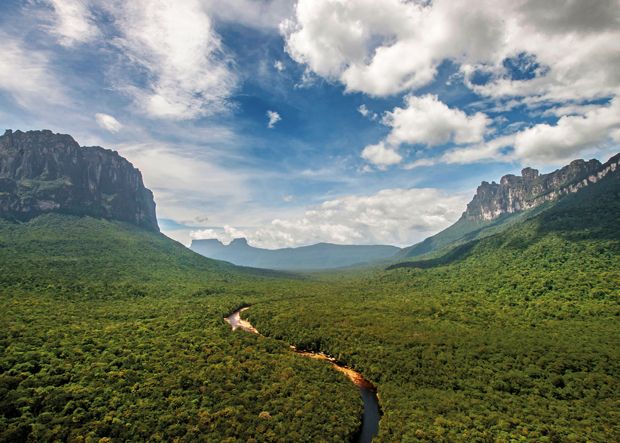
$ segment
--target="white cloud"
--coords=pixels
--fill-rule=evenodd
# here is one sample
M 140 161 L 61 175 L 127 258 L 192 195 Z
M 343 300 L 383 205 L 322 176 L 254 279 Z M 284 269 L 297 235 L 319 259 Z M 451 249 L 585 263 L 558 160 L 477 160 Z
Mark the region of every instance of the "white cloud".
M 620 99 L 616 98 L 607 106 L 602 106 L 589 110 L 582 115 L 562 116 L 555 125 L 539 124 L 524 130 L 516 134 L 514 146 L 514 155 L 525 162 L 555 162 L 573 159 L 577 155 L 587 149 L 593 149 L 603 147 L 610 142 L 612 131 L 620 129 Z
M 271 30 L 277 29 L 280 22 L 291 14 L 293 7 L 293 3 L 289 0 L 228 0 L 223 4 L 221 0 L 202 0 L 210 15 L 219 20 L 241 24 L 248 27 Z
M 268 125 L 267 123 L 268 128 L 274 128 L 275 124 L 281 120 L 281 116 L 277 112 L 269 110 L 268 110 L 266 114 L 268 118 Z
M 159 218 L 170 218 L 178 221 L 191 220 L 207 215 L 212 223 L 222 223 L 234 217 L 252 193 L 247 182 L 252 177 L 248 171 L 230 169 L 218 164 L 216 155 L 200 150 L 193 149 L 189 146 L 180 146 L 172 143 L 154 142 L 123 144 L 117 146 L 118 151 L 144 173 L 145 185 L 154 191 Z
M 282 72 L 285 70 L 285 66 L 283 62 L 280 60 L 276 60 L 274 63 L 274 67 L 277 71 Z
M 94 39 L 100 35 L 99 30 L 94 22 L 88 6 L 87 1 L 79 0 L 49 0 L 54 12 L 54 22 L 51 31 L 58 37 L 59 43 L 65 46 L 71 46 L 77 43 L 82 43 L 90 41 Z
M 21 106 L 34 110 L 40 109 L 43 103 L 54 104 L 65 103 L 66 99 L 61 85 L 52 72 L 48 55 L 45 53 L 27 48 L 19 41 L 5 34 L 0 31 L 0 54 L 2 54 L 2 63 L 0 63 L 0 89 L 7 91 L 16 101 Z
M 113 133 L 117 133 L 122 128 L 122 124 L 114 117 L 110 115 L 102 113 L 96 113 L 95 116 L 96 121 L 99 126 L 108 131 Z
M 295 88 L 304 89 L 304 88 L 308 88 L 312 86 L 316 83 L 317 79 L 317 78 L 312 72 L 312 71 L 307 68 L 306 68 L 303 73 L 299 81 L 295 84 Z
M 439 158 L 435 159 L 437 163 L 460 164 L 466 164 L 487 161 L 509 161 L 515 159 L 510 155 L 502 152 L 503 149 L 513 146 L 515 137 L 514 134 L 498 137 L 490 141 L 472 146 L 452 149 L 446 152 Z
M 423 158 L 411 162 L 403 166 L 403 169 L 410 170 L 416 169 L 416 168 L 432 166 L 438 163 L 438 159 L 428 158 Z
M 439 190 L 430 188 L 404 189 L 383 189 L 375 194 L 363 196 L 346 196 L 326 201 L 318 206 L 309 208 L 300 218 L 276 218 L 268 225 L 252 229 L 248 228 L 236 229 L 229 226 L 222 231 L 198 231 L 193 233 L 192 238 L 218 238 L 228 241 L 233 237 L 245 236 L 252 245 L 271 248 L 306 245 L 321 242 L 330 242 L 344 244 L 385 244 L 410 245 L 448 226 L 458 219 L 464 209 L 468 195 L 462 194 L 449 196 Z
M 552 116 L 559 117 L 571 115 L 583 115 L 587 112 L 594 109 L 595 109 L 601 106 L 597 104 L 587 104 L 569 103 L 564 104 L 551 107 L 542 112 L 542 116 L 548 117 Z
M 393 128 L 386 140 L 389 144 L 397 146 L 404 143 L 411 144 L 422 144 L 430 146 L 452 142 L 459 144 L 479 142 L 483 138 L 490 121 L 486 115 L 479 113 L 469 116 L 459 109 L 450 108 L 442 102 L 434 95 L 425 95 L 421 97 L 410 95 L 405 98 L 405 108 L 398 107 L 384 115 L 383 123 Z
M 369 120 L 376 121 L 379 117 L 379 116 L 376 112 L 370 111 L 364 103 L 357 108 L 357 110 L 362 116 L 371 119 Z
M 587 153 L 603 152 L 618 142 L 617 135 L 620 130 L 620 100 L 616 98 L 608 105 L 581 108 L 577 114 L 563 116 L 554 124 L 540 123 L 505 136 L 498 137 L 489 141 L 466 147 L 452 149 L 437 158 L 423 159 L 406 166 L 410 168 L 423 165 L 425 161 L 431 164 L 442 163 L 465 164 L 486 161 L 516 161 L 530 165 L 555 165 L 564 163 Z
M 282 22 L 281 31 L 285 38 L 288 53 L 297 62 L 305 64 L 317 74 L 327 78 L 340 80 L 349 91 L 359 91 L 374 95 L 387 95 L 424 85 L 433 79 L 438 65 L 445 58 L 460 58 L 468 54 L 479 56 L 493 49 L 500 34 L 495 26 L 487 26 L 494 9 L 493 5 L 480 5 L 475 9 L 465 2 L 461 4 L 437 0 L 427 7 L 417 2 L 405 2 L 398 0 L 382 0 L 380 9 L 374 0 L 341 1 L 335 0 L 299 0 L 293 19 Z
M 229 96 L 236 86 L 237 78 L 219 37 L 213 28 L 209 17 L 198 0 L 185 0 L 181 2 L 171 2 L 164 0 L 134 0 L 130 2 L 120 2 L 107 5 L 121 34 L 115 43 L 132 63 L 144 70 L 149 81 L 146 87 L 118 85 L 133 95 L 141 110 L 151 117 L 179 120 L 190 119 L 221 112 L 227 109 Z
M 468 115 L 459 109 L 450 108 L 442 102 L 434 95 L 426 95 L 419 97 L 408 95 L 405 99 L 405 108 L 396 107 L 390 112 L 386 112 L 382 119 L 382 123 L 392 128 L 386 139 L 376 144 L 365 147 L 361 155 L 366 160 L 382 168 L 402 162 L 402 157 L 397 151 L 402 144 L 419 144 L 427 146 L 433 146 L 447 143 L 468 144 L 481 141 L 488 129 L 491 120 L 484 114 L 479 112 L 472 115 Z M 425 160 L 419 160 L 404 167 L 407 169 L 431 165 Z M 369 110 L 359 107 L 358 111 L 363 114 Z
M 400 163 L 403 157 L 394 149 L 386 146 L 384 142 L 380 142 L 373 145 L 369 145 L 364 148 L 361 154 L 362 158 L 363 158 L 376 166 L 380 169 L 384 169 L 388 166 Z
M 617 43 L 620 39 L 620 3 L 616 0 L 603 0 L 595 2 L 522 0 L 511 2 L 498 2 L 482 0 L 476 2 L 441 0 L 422 2 L 395 0 L 382 0 L 379 8 L 374 0 L 299 0 L 292 18 L 282 22 L 280 29 L 286 41 L 286 50 L 293 59 L 322 77 L 342 82 L 348 91 L 358 91 L 377 96 L 384 96 L 424 86 L 434 80 L 439 66 L 447 58 L 461 65 L 466 82 L 472 89 L 488 96 L 533 95 L 543 99 L 564 99 L 616 95 L 620 87 L 620 56 Z M 509 79 L 503 62 L 520 54 L 530 54 L 529 60 L 540 65 L 536 78 L 517 80 Z M 469 83 L 471 74 L 479 68 L 492 74 L 491 83 L 482 86 Z
M 185 0 L 181 2 L 173 2 L 166 0 L 134 0 L 127 2 L 120 0 L 46 0 L 53 8 L 53 23 L 50 29 L 62 45 L 70 46 L 99 38 L 103 44 L 102 35 L 93 18 L 95 14 L 107 15 L 109 24 L 117 35 L 108 42 L 120 49 L 130 67 L 129 71 L 117 65 L 111 68 L 113 87 L 132 96 L 139 110 L 150 117 L 174 120 L 187 120 L 220 113 L 229 109 L 229 98 L 237 86 L 237 77 L 232 60 L 222 44 L 220 37 L 214 30 L 209 13 L 217 9 L 208 0 Z M 218 9 L 232 11 L 233 6 L 249 6 L 247 1 L 234 1 L 228 7 Z M 142 80 L 139 84 L 134 83 L 136 76 Z M 262 8 L 255 7 L 250 9 L 255 13 Z

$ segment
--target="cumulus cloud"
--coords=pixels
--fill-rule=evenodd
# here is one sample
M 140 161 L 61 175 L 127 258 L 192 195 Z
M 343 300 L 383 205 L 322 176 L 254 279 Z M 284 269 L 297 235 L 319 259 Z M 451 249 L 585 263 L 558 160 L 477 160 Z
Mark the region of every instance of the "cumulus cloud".
M 326 201 L 319 205 L 308 209 L 300 218 L 274 219 L 269 225 L 251 229 L 238 229 L 226 227 L 222 230 L 197 231 L 192 234 L 193 238 L 218 238 L 225 241 L 241 236 L 246 237 L 252 245 L 271 248 L 306 245 L 321 242 L 330 242 L 342 244 L 385 244 L 410 245 L 448 226 L 458 219 L 464 209 L 468 195 L 448 195 L 436 189 L 428 188 L 406 189 L 395 188 L 382 190 L 373 195 L 359 196 L 352 195 Z
M 393 148 L 386 146 L 384 142 L 380 142 L 373 145 L 369 145 L 364 148 L 361 154 L 361 157 L 381 169 L 386 169 L 388 166 L 400 163 L 403 157 Z
M 487 116 L 481 113 L 477 113 L 469 116 L 459 109 L 450 108 L 442 102 L 434 95 L 425 95 L 421 97 L 410 95 L 405 98 L 405 108 L 398 107 L 384 115 L 383 123 L 392 128 L 387 140 L 391 145 L 410 144 L 421 144 L 430 146 L 452 142 L 459 144 L 464 144 L 478 142 L 482 139 L 490 122 Z
M 281 120 L 281 116 L 277 112 L 270 110 L 268 110 L 266 114 L 268 118 L 268 123 L 267 125 L 269 129 L 274 128 L 275 124 Z
M 554 162 L 572 159 L 582 151 L 608 145 L 612 138 L 612 133 L 620 128 L 620 99 L 616 98 L 607 106 L 603 106 L 586 111 L 583 115 L 571 115 L 561 117 L 555 125 L 539 124 L 519 132 L 515 135 L 514 150 L 514 156 L 526 162 Z
M 452 149 L 435 158 L 422 159 L 405 167 L 413 168 L 427 164 L 445 163 L 462 164 L 490 161 L 518 161 L 525 164 L 541 165 L 565 163 L 586 152 L 594 152 L 606 150 L 618 142 L 617 135 L 620 130 L 620 100 L 616 97 L 608 105 L 590 106 L 579 109 L 578 113 L 560 117 L 555 124 L 540 123 L 520 130 L 516 132 L 474 145 Z
M 96 113 L 95 116 L 96 121 L 99 126 L 108 131 L 113 133 L 117 133 L 122 128 L 122 124 L 114 117 L 110 115 L 102 113 Z
M 616 0 L 581 2 L 571 0 L 495 2 L 488 0 L 477 1 L 475 5 L 465 1 L 436 0 L 429 2 L 382 0 L 380 9 L 375 0 L 299 0 L 293 17 L 282 22 L 280 29 L 286 41 L 286 50 L 292 58 L 320 76 L 342 82 L 348 91 L 358 91 L 377 96 L 384 96 L 424 86 L 435 79 L 438 67 L 446 58 L 460 64 L 468 85 L 480 93 L 491 96 L 534 95 L 544 98 L 590 97 L 617 94 L 620 84 L 619 68 L 620 58 L 616 42 L 620 40 L 620 3 Z M 506 60 L 528 61 L 539 67 L 523 78 L 511 78 L 506 66 Z M 472 75 L 481 68 L 492 76 L 487 84 L 477 85 L 469 81 Z
M 56 35 L 60 44 L 64 46 L 71 46 L 75 44 L 91 41 L 100 35 L 99 30 L 93 19 L 90 11 L 87 2 L 82 0 L 48 0 L 53 9 L 53 24 L 51 28 L 52 33 Z
M 198 0 L 188 0 L 181 2 L 171 2 L 164 0 L 137 0 L 129 2 L 115 3 L 108 7 L 113 16 L 121 34 L 114 42 L 134 65 L 144 70 L 149 81 L 146 87 L 131 85 L 119 85 L 132 95 L 143 112 L 153 117 L 177 120 L 191 119 L 221 112 L 227 108 L 229 96 L 236 86 L 236 76 L 218 34 L 214 31 L 211 20 Z
M 405 97 L 405 107 L 396 107 L 390 112 L 386 112 L 381 120 L 384 125 L 391 127 L 391 131 L 385 139 L 377 144 L 367 146 L 362 152 L 361 156 L 368 161 L 383 168 L 400 163 L 403 157 L 397 151 L 402 144 L 418 144 L 428 146 L 434 146 L 448 143 L 463 144 L 469 144 L 481 141 L 487 131 L 490 120 L 485 114 L 479 112 L 472 115 L 468 115 L 459 109 L 451 108 L 439 100 L 437 96 L 428 94 L 420 97 L 409 95 Z M 369 111 L 365 108 L 357 110 L 363 115 Z M 424 162 L 418 161 L 414 167 L 424 166 Z M 412 170 L 412 163 L 406 166 Z
M 274 63 L 274 67 L 278 72 L 282 72 L 285 70 L 285 66 L 283 62 L 280 60 L 276 60 Z

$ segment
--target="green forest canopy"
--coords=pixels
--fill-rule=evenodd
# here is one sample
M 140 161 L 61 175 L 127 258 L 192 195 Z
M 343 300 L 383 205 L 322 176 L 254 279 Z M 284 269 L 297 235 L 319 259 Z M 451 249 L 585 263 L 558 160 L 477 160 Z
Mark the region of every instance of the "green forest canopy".
M 200 257 L 164 237 L 120 223 L 48 214 L 23 225 L 0 221 L 1 328 L 0 333 L 0 438 L 4 441 L 99 441 L 105 439 L 237 441 L 348 441 L 360 426 L 361 402 L 356 388 L 328 365 L 290 353 L 288 343 L 310 350 L 322 350 L 360 371 L 377 385 L 383 414 L 377 441 L 612 441 L 620 439 L 620 304 L 620 234 L 617 223 L 620 212 L 620 196 L 618 182 L 609 179 L 499 233 L 472 243 L 464 250 L 430 266 L 410 265 L 387 271 L 382 269 L 294 278 L 289 275 L 246 270 Z M 229 330 L 222 317 L 245 303 L 253 306 L 246 314 L 266 338 Z

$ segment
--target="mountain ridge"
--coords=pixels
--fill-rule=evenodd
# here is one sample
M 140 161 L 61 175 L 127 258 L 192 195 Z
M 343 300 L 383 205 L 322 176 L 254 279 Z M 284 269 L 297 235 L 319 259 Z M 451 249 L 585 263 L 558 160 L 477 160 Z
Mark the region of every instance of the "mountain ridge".
M 547 174 L 540 174 L 537 170 L 530 168 L 523 168 L 521 177 L 510 174 L 502 176 L 499 183 L 483 181 L 460 218 L 454 224 L 421 242 L 403 249 L 398 255 L 399 259 L 426 256 L 449 247 L 457 246 L 477 238 L 481 238 L 499 232 L 529 215 L 542 211 L 567 195 L 573 194 L 598 182 L 609 174 L 620 175 L 620 152 L 611 157 L 604 164 L 595 159 L 587 161 L 580 159 L 573 161 L 568 165 Z
M 257 248 L 250 246 L 245 238 L 235 238 L 227 246 L 217 239 L 192 240 L 190 249 L 207 257 L 231 262 L 237 265 L 271 269 L 292 270 L 319 270 L 360 265 L 372 262 L 389 259 L 394 256 L 401 250 L 397 247 L 386 245 L 341 245 L 323 242 L 306 246 L 291 248 L 272 249 Z
M 616 154 L 603 164 L 594 158 L 588 161 L 581 159 L 574 160 L 568 165 L 547 174 L 539 174 L 538 170 L 527 167 L 522 170 L 522 175 L 518 176 L 511 174 L 505 175 L 500 179 L 500 183 L 489 183 L 485 181 L 478 187 L 476 193 L 461 218 L 489 221 L 507 213 L 514 213 L 534 208 L 548 201 L 555 201 L 563 195 L 579 191 L 583 187 L 595 183 L 610 172 L 614 172 L 620 164 L 620 154 Z
M 615 242 L 608 245 L 619 251 L 617 220 L 616 216 L 620 209 L 619 201 L 620 193 L 620 174 L 606 174 L 594 184 L 581 188 L 580 192 L 573 192 L 542 211 L 524 211 L 518 222 L 507 225 L 506 229 L 441 250 L 442 255 L 429 257 L 418 257 L 413 261 L 403 261 L 390 265 L 387 270 L 402 268 L 418 268 L 423 269 L 452 264 L 480 256 L 482 252 L 494 254 L 500 261 L 502 253 L 525 249 L 532 244 L 540 237 L 552 233 L 558 238 L 571 242 L 596 239 Z

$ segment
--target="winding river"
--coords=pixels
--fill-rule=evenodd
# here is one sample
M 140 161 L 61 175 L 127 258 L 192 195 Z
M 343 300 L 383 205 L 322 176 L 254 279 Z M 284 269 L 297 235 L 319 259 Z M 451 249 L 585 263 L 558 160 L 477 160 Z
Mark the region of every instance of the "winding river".
M 322 353 L 317 353 L 298 350 L 295 346 L 290 346 L 293 351 L 299 354 L 309 358 L 327 361 L 337 370 L 343 373 L 359 388 L 364 406 L 364 411 L 362 425 L 359 435 L 356 441 L 359 443 L 370 443 L 373 437 L 377 434 L 380 417 L 380 412 L 376 390 L 373 384 L 362 376 L 359 372 L 347 367 L 339 365 L 334 358 Z M 235 311 L 224 319 L 230 324 L 233 331 L 237 329 L 241 329 L 247 332 L 260 335 L 257 329 L 252 326 L 248 321 L 241 318 L 241 313 L 250 307 L 245 307 Z

